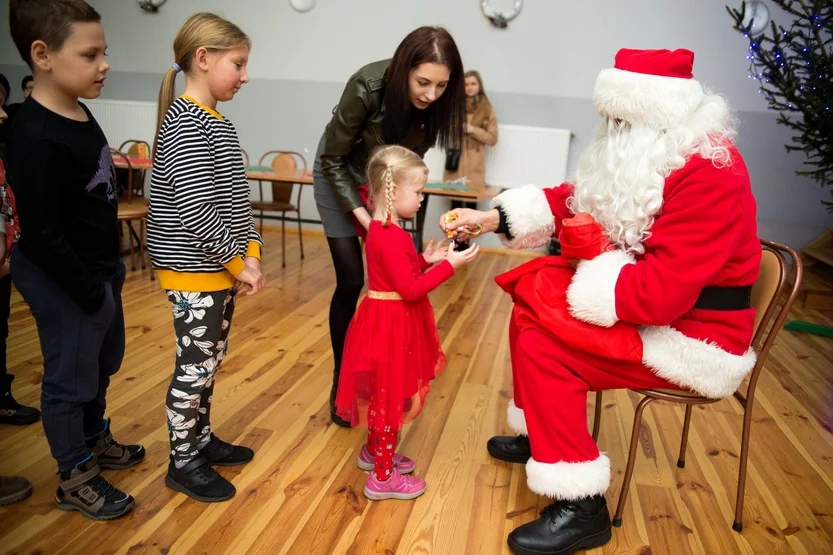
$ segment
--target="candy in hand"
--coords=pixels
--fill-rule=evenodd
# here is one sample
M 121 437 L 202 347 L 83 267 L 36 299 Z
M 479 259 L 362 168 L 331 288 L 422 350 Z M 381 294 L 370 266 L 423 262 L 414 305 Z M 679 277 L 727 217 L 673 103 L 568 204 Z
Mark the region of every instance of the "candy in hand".
M 452 230 L 452 229 L 447 230 L 446 234 L 448 239 L 452 239 L 456 242 L 463 242 L 459 235 L 465 235 L 469 237 L 474 237 L 478 235 L 482 232 L 482 226 L 478 224 L 471 225 L 464 225 Z M 445 220 L 447 224 L 457 219 L 457 215 L 452 212 L 448 212 L 445 216 Z

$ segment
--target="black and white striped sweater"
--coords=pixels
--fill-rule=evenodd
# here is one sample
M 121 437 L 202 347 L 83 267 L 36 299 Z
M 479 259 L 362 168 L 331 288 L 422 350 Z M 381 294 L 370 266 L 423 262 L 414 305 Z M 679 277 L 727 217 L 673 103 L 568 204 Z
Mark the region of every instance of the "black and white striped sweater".
M 250 202 L 250 192 L 237 134 L 231 122 L 215 111 L 183 96 L 173 102 L 165 117 L 158 137 L 152 172 L 147 237 L 149 253 L 163 288 L 187 291 L 215 291 L 232 287 L 236 281 L 233 276 L 243 269 L 243 257 L 250 256 L 260 257 L 261 238 L 255 229 Z

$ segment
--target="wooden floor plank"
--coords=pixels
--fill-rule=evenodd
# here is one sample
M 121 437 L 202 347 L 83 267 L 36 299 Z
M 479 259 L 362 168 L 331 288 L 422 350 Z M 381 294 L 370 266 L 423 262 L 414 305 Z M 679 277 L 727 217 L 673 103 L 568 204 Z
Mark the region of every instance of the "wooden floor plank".
M 400 450 L 417 461 L 417 474 L 428 479 L 428 493 L 413 502 L 369 502 L 362 494 L 366 474 L 355 465 L 365 432 L 334 427 L 329 420 L 328 399 L 333 367 L 327 321 L 334 280 L 331 258 L 323 237 L 308 235 L 302 262 L 295 235 L 288 239 L 286 268 L 281 267 L 279 250 L 267 249 L 264 268 L 270 284 L 260 296 L 240 300 L 235 316 L 228 355 L 219 376 L 211 415 L 216 434 L 256 449 L 256 459 L 246 466 L 220 469 L 239 489 L 236 498 L 220 504 L 201 504 L 166 488 L 163 479 L 168 464 L 168 435 L 164 417 L 164 399 L 174 363 L 170 305 L 148 272 L 129 272 L 124 291 L 127 351 L 122 369 L 113 379 L 108 400 L 115 435 L 122 441 L 144 443 L 148 460 L 127 471 L 106 471 L 106 475 L 137 498 L 137 509 L 124 519 L 102 523 L 54 509 L 55 469 L 40 424 L 21 428 L 0 425 L 0 473 L 26 475 L 36 487 L 31 499 L 0 509 L 0 553 L 140 553 L 395 554 L 428 553 L 507 554 L 506 535 L 517 526 L 535 518 L 548 500 L 528 491 L 524 466 L 496 461 L 487 455 L 485 443 L 493 434 L 510 434 L 504 418 L 512 390 L 507 332 L 512 302 L 494 283 L 494 277 L 526 259 L 487 252 L 430 295 L 449 364 L 434 383 L 422 416 L 402 430 Z M 592 554 L 815 554 L 833 552 L 833 339 L 783 331 L 776 342 L 757 388 L 743 533 L 732 532 L 742 417 L 740 405 L 729 400 L 694 410 L 685 469 L 676 468 L 683 411 L 672 403 L 656 402 L 645 411 L 635 470 L 622 528 L 615 528 L 612 541 Z M 18 401 L 38 405 L 43 371 L 37 333 L 26 304 L 15 291 L 12 299 L 7 356 Z M 612 460 L 611 486 L 607 498 L 612 514 L 620 492 L 637 395 L 629 391 L 605 392 L 599 446 Z M 790 318 L 830 324 L 833 312 L 795 308 Z M 267 230 L 267 244 L 278 244 L 279 234 Z

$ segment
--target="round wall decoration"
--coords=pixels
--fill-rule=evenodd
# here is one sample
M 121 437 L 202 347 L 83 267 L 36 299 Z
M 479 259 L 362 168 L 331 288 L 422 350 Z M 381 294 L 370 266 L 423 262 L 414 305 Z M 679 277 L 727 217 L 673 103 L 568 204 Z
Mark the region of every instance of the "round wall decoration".
M 290 4 L 292 8 L 299 12 L 307 12 L 313 9 L 315 5 L 315 0 L 290 0 Z
M 507 13 L 498 12 L 491 7 L 489 0 L 481 0 L 481 9 L 483 13 L 491 22 L 495 26 L 502 29 L 506 28 L 509 22 L 518 16 L 523 6 L 523 0 L 515 0 L 513 9 Z

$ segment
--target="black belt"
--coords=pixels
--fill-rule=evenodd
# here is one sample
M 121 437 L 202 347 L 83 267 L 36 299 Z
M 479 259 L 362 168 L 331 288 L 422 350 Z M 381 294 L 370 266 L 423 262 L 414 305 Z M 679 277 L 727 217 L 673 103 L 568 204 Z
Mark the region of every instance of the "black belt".
M 751 308 L 751 296 L 752 286 L 746 286 L 724 287 L 712 286 L 708 286 L 703 288 L 693 308 L 705 310 L 744 310 Z

